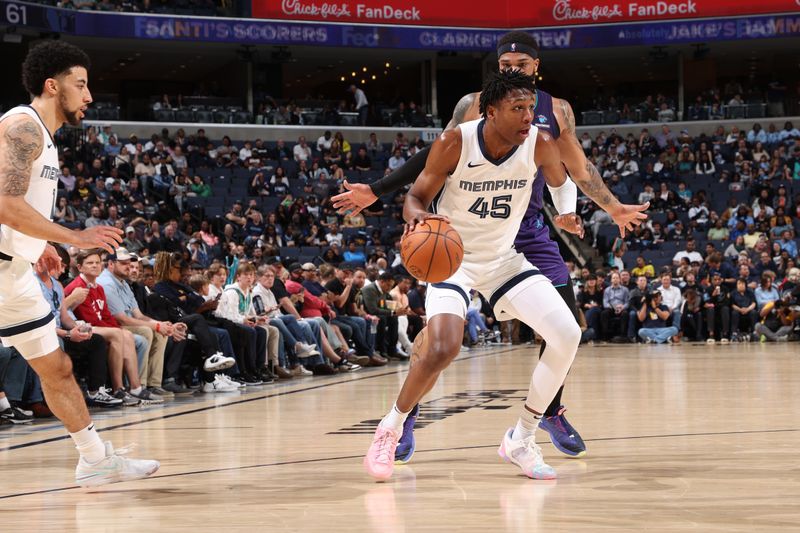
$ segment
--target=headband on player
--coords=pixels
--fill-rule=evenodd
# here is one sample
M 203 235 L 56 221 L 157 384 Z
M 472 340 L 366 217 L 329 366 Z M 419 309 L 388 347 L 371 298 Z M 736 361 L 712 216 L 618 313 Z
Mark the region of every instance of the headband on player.
M 502 45 L 497 48 L 497 55 L 498 59 L 504 54 L 510 52 L 521 53 L 529 55 L 531 58 L 536 59 L 538 56 L 537 51 L 532 47 L 522 43 L 513 43 L 507 43 Z

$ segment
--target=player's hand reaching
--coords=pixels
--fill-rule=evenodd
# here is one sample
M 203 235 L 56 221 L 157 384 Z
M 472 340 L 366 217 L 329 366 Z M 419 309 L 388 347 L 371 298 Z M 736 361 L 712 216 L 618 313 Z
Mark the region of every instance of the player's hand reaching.
M 334 208 L 338 210 L 339 214 L 343 214 L 349 210 L 354 215 L 358 214 L 365 208 L 375 202 L 377 198 L 368 184 L 351 183 L 346 180 L 342 184 L 347 191 L 331 198 Z
M 405 236 L 414 231 L 417 225 L 424 222 L 428 220 L 440 220 L 445 222 L 449 224 L 450 222 L 449 218 L 445 216 L 441 215 L 437 215 L 429 212 L 422 211 L 417 214 L 405 225 L 405 229 L 402 238 L 405 238 Z
M 76 232 L 76 239 L 72 244 L 82 249 L 100 248 L 105 250 L 110 253 L 114 253 L 115 249 L 122 243 L 123 235 L 122 230 L 112 226 L 99 225 Z
M 570 214 L 558 215 L 553 219 L 554 224 L 559 228 L 563 230 L 576 235 L 583 240 L 584 234 L 584 228 L 583 221 L 580 216 L 574 213 L 568 213 Z
M 41 266 L 46 272 L 51 273 L 59 271 L 62 264 L 61 258 L 53 245 L 47 244 L 39 260 Z
M 612 218 L 614 222 L 620 229 L 620 234 L 624 239 L 626 228 L 630 233 L 637 226 L 644 222 L 648 218 L 645 212 L 650 206 L 649 202 L 642 204 L 619 204 L 619 208 L 613 212 L 609 211 L 609 214 Z

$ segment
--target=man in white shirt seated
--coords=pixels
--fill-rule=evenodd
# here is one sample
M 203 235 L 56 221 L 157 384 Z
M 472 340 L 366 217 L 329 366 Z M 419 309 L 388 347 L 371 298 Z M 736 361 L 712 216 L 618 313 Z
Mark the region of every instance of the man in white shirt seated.
M 311 163 L 312 151 L 311 147 L 307 144 L 306 139 L 303 135 L 298 138 L 298 144 L 294 145 L 293 152 L 294 158 L 296 162 L 305 161 L 308 163 Z
M 680 330 L 681 312 L 681 306 L 683 302 L 682 294 L 679 288 L 671 284 L 672 278 L 670 271 L 666 271 L 661 274 L 661 284 L 656 290 L 662 294 L 662 304 L 668 307 L 671 314 L 671 325 Z
M 694 238 L 688 238 L 686 244 L 686 249 L 676 253 L 673 258 L 673 264 L 677 266 L 685 256 L 689 261 L 689 263 L 696 262 L 702 264 L 703 262 L 703 256 L 696 249 L 696 242 Z M 665 305 L 669 305 L 665 300 Z
M 317 141 L 317 149 L 320 153 L 324 153 L 330 151 L 333 139 L 331 130 L 326 130 L 323 136 L 320 136 Z

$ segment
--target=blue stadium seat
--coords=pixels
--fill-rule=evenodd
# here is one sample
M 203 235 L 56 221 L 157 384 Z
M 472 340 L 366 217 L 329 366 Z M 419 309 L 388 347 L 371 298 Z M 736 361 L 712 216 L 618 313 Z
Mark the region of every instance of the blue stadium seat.
M 280 205 L 280 199 L 273 197 L 262 197 L 262 210 L 265 216 L 272 212 L 276 211 L 278 206 Z
M 609 249 L 612 244 L 614 240 L 619 234 L 619 230 L 617 226 L 611 224 L 600 226 L 598 233 L 598 246 L 602 249 Z
M 155 121 L 160 122 L 175 122 L 175 113 L 170 109 L 159 109 L 154 112 L 154 117 Z
M 220 218 L 224 216 L 224 208 L 221 206 L 213 206 L 207 205 L 205 209 L 205 213 L 207 217 L 212 218 Z
M 192 109 L 184 108 L 175 110 L 175 120 L 179 122 L 195 122 L 194 112 Z

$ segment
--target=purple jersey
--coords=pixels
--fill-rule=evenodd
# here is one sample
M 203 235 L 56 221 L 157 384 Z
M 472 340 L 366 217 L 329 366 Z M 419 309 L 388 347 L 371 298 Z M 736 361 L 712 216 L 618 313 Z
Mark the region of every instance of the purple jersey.
M 549 228 L 545 223 L 541 211 L 543 203 L 543 192 L 545 185 L 545 179 L 541 172 L 538 172 L 533 183 L 533 188 L 529 205 L 515 241 L 515 247 L 555 285 L 562 285 L 569 282 L 569 272 L 560 253 L 558 244 L 550 238 Z M 537 98 L 534 113 L 534 125 L 558 139 L 560 132 L 556 118 L 553 111 L 553 103 L 552 96 L 547 93 L 537 89 Z

